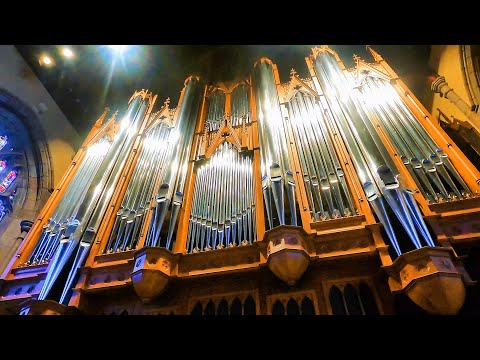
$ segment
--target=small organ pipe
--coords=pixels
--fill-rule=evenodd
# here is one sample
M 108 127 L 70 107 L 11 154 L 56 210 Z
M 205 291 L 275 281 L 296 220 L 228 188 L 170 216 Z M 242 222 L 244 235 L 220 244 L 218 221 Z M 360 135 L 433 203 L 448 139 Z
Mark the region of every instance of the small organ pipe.
M 198 170 L 195 182 L 191 214 L 192 224 L 195 219 L 201 219 L 200 231 L 197 231 L 194 225 L 190 226 L 188 232 L 187 252 L 196 252 L 235 246 L 250 244 L 255 240 L 254 229 L 253 194 L 252 159 L 248 156 L 241 155 L 231 143 L 225 142 L 219 146 L 208 162 Z M 206 246 L 203 245 L 206 236 Z

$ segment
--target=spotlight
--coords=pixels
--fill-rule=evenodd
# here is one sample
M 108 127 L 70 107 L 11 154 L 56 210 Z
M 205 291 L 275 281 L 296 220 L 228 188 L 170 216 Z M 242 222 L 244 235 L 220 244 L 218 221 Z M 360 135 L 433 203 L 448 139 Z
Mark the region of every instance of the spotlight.
M 66 47 L 62 49 L 62 55 L 67 58 L 72 58 L 74 55 L 73 51 L 69 48 Z
M 53 65 L 53 59 L 47 55 L 45 55 L 41 57 L 39 61 L 41 65 L 49 66 Z
M 122 53 L 127 49 L 128 45 L 108 45 L 111 49 L 118 53 Z

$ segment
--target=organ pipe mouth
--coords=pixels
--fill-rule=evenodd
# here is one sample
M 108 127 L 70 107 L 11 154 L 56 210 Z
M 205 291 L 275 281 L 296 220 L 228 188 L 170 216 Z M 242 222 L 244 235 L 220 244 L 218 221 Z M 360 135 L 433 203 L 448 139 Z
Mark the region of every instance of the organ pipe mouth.
M 391 189 L 395 189 L 399 187 L 399 184 L 390 168 L 386 165 L 380 165 L 382 166 L 378 167 L 377 172 L 380 178 L 384 184 L 386 189 L 390 190 Z
M 400 157 L 404 165 L 406 165 L 410 164 L 410 160 L 405 156 L 404 155 L 400 156 Z
M 415 168 L 413 169 L 418 169 L 422 168 L 422 164 L 420 162 L 417 158 L 411 158 L 410 161 L 412 165 Z
M 376 199 L 379 196 L 377 192 L 373 183 L 369 181 L 367 181 L 366 183 L 365 181 L 363 188 L 367 197 L 367 199 L 368 201 L 372 201 Z
M 430 154 L 430 158 L 434 163 L 434 164 L 438 166 L 443 164 L 443 162 L 440 157 L 436 154 Z
M 436 151 L 442 158 L 446 158 L 449 156 L 446 153 L 445 154 L 441 148 L 437 148 L 439 149 L 436 149 Z
M 423 167 L 424 167 L 427 172 L 435 172 L 436 170 L 436 169 L 430 160 L 426 159 L 423 159 L 422 162 Z

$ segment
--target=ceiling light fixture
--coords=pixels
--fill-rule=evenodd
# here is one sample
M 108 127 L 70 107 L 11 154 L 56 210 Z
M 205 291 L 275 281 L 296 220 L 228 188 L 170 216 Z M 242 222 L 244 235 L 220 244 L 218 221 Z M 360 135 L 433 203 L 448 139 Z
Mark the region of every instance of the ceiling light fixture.
M 62 52 L 61 52 L 64 57 L 68 58 L 72 58 L 74 55 L 73 51 L 69 48 L 66 47 L 62 49 Z
M 118 53 L 122 53 L 127 49 L 128 45 L 108 45 L 110 48 Z
M 43 55 L 39 60 L 41 65 L 49 66 L 53 65 L 53 59 L 47 55 Z

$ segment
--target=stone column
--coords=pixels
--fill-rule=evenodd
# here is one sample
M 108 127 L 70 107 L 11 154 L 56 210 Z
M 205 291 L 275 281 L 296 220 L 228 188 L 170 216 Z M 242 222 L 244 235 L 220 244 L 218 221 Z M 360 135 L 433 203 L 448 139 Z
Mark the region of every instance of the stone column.
M 461 111 L 465 114 L 468 119 L 470 123 L 476 130 L 480 132 L 480 115 L 472 111 L 470 106 L 462 99 L 457 95 L 453 89 L 449 87 L 444 76 L 439 76 L 432 82 L 431 89 L 433 91 L 440 94 L 440 96 L 444 97 L 449 100 Z

